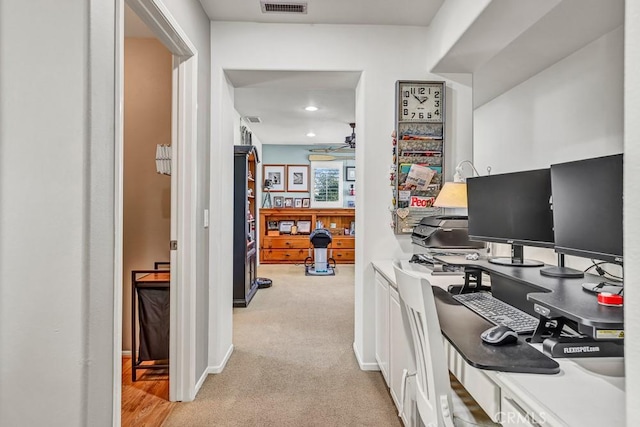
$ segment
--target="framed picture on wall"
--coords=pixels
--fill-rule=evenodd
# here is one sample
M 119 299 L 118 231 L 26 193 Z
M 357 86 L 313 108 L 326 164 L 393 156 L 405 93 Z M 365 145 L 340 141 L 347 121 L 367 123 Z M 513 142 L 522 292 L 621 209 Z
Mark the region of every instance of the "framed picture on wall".
M 302 208 L 309 208 L 310 206 L 310 198 L 303 198 L 302 201 Z
M 292 208 L 293 206 L 293 198 L 287 197 L 285 198 L 284 199 L 284 207 L 287 208 Z
M 269 180 L 271 184 L 270 190 L 276 192 L 281 192 L 285 191 L 286 179 L 285 171 L 286 165 L 263 165 L 263 176 L 265 180 Z
M 311 229 L 311 221 L 305 220 L 298 220 L 297 223 L 298 228 L 298 232 L 302 234 L 306 234 L 310 233 Z
M 286 234 L 291 233 L 291 228 L 294 224 L 294 221 L 286 220 L 281 220 L 283 221 L 279 221 L 279 231 L 280 233 L 284 233 Z
M 302 208 L 302 198 L 295 198 L 294 201 L 294 207 L 297 208 Z
M 273 201 L 273 207 L 276 208 L 280 208 L 284 207 L 284 197 L 282 196 L 274 196 Z
M 309 165 L 287 165 L 287 192 L 309 192 Z
M 346 181 L 355 181 L 356 179 L 356 173 L 355 166 L 347 166 L 345 172 L 345 177 Z

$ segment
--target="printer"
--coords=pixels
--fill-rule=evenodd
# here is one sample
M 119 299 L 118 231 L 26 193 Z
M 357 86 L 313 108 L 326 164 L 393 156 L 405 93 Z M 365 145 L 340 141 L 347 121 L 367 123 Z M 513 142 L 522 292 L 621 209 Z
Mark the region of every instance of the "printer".
M 467 216 L 443 216 L 427 216 L 422 219 L 419 224 L 414 227 L 411 237 L 413 243 L 422 247 L 432 249 L 468 250 L 479 249 L 484 249 L 486 245 L 482 242 L 470 241 L 468 235 L 468 221 Z

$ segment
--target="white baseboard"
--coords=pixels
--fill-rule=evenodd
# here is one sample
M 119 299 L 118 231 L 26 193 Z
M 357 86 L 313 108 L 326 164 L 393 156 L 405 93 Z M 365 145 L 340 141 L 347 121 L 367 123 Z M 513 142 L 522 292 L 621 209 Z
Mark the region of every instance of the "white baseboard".
M 231 344 L 221 363 L 217 366 L 210 366 L 205 369 L 197 383 L 193 395 L 197 396 L 200 389 L 209 375 L 210 374 L 219 374 L 224 368 L 229 360 L 233 351 L 233 344 Z
M 230 346 L 222 361 L 220 365 L 214 366 L 210 366 L 205 370 L 195 386 L 194 395 L 196 397 L 198 393 L 204 382 L 209 374 L 214 374 L 221 373 L 226 365 L 234 349 L 233 345 Z
M 353 344 L 354 353 L 357 361 L 361 370 L 368 371 L 378 371 L 380 370 L 379 366 L 376 362 L 368 363 L 364 363 L 359 352 L 355 342 Z
M 203 384 L 207 377 L 209 373 L 209 369 L 208 368 L 204 370 L 200 378 L 197 382 L 195 386 L 194 393 L 194 397 L 197 396 L 198 393 Z
M 130 350 L 122 350 L 121 354 L 122 356 L 131 357 L 132 353 Z
M 207 373 L 212 374 L 216 374 L 221 373 L 224 369 L 230 357 L 233 352 L 234 348 L 233 344 L 231 344 L 221 363 L 219 365 L 215 366 L 209 366 Z

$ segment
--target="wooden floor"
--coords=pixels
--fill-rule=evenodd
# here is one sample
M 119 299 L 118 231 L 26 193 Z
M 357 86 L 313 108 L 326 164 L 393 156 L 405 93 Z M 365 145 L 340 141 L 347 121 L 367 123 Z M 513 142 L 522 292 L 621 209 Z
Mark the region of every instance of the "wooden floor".
M 175 403 L 169 401 L 168 370 L 143 370 L 137 371 L 137 381 L 132 383 L 131 372 L 131 357 L 122 357 L 122 420 L 121 424 L 123 427 L 142 426 L 156 427 L 161 426 L 174 408 Z

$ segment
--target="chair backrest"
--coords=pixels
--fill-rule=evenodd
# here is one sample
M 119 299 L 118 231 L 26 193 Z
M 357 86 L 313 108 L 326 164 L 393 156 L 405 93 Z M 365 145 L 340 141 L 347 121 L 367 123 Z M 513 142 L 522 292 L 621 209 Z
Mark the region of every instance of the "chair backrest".
M 413 344 L 416 370 L 416 402 L 421 419 L 426 426 L 453 426 L 453 408 L 451 398 L 451 387 L 440 325 L 438 320 L 433 292 L 428 280 L 404 270 L 399 261 L 394 261 L 393 265 L 403 313 L 410 326 Z

